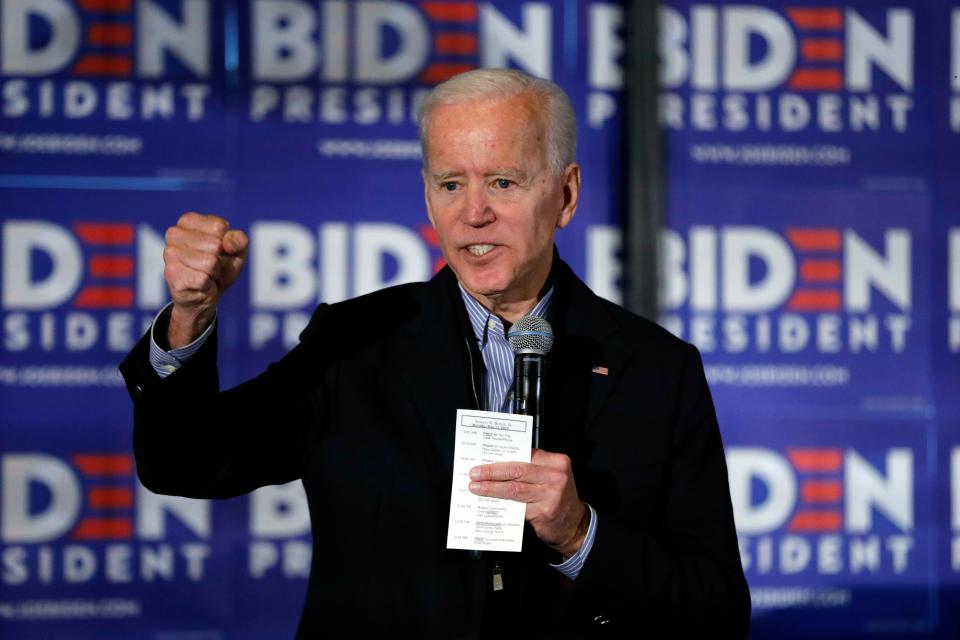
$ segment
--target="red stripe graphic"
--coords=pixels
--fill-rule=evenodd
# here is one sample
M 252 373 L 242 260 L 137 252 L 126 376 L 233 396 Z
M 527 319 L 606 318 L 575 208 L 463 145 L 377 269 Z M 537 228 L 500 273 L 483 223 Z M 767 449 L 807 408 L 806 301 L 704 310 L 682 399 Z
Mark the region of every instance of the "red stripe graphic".
M 842 521 L 840 512 L 834 511 L 798 511 L 791 520 L 787 527 L 789 531 L 796 532 L 819 532 L 836 531 L 840 529 Z
M 130 488 L 122 487 L 95 487 L 88 490 L 88 503 L 91 508 L 98 509 L 126 509 L 132 507 L 133 503 L 133 493 Z
M 84 518 L 72 532 L 72 539 L 83 540 L 111 539 L 116 540 L 132 538 L 133 529 L 131 521 L 125 518 Z
M 839 90 L 843 88 L 843 78 L 841 72 L 835 69 L 801 69 L 796 70 L 789 79 L 788 83 L 788 87 L 794 90 L 816 91 L 821 90 Z
M 840 449 L 832 449 L 790 448 L 787 452 L 787 457 L 798 472 L 835 472 L 840 470 L 842 462 L 842 455 Z
M 801 488 L 801 498 L 803 502 L 816 504 L 825 503 L 834 503 L 839 501 L 842 496 L 842 490 L 841 483 L 837 481 L 823 481 L 809 480 L 802 483 Z
M 125 223 L 105 223 L 77 222 L 73 226 L 74 231 L 85 244 L 96 245 L 117 246 L 132 245 L 134 238 L 134 230 L 133 225 Z
M 127 287 L 95 286 L 88 286 L 81 290 L 74 300 L 74 306 L 78 308 L 124 308 L 132 306 L 134 298 L 133 288 Z
M 801 58 L 807 61 L 820 62 L 840 62 L 843 58 L 843 45 L 841 41 L 833 39 L 815 39 L 811 38 L 801 40 Z
M 86 476 L 128 476 L 132 474 L 134 468 L 132 456 L 126 454 L 75 454 L 72 458 L 73 464 Z
M 835 260 L 823 260 L 807 259 L 800 262 L 800 273 L 801 277 L 805 282 L 828 283 L 839 282 L 841 275 L 841 266 L 839 261 Z
M 132 258 L 125 256 L 92 256 L 88 263 L 88 272 L 90 276 L 97 278 L 128 278 L 132 276 L 134 271 L 134 262 Z
M 839 251 L 841 247 L 841 235 L 837 229 L 822 228 L 820 229 L 787 229 L 786 234 L 789 242 L 799 251 Z
M 131 10 L 132 4 L 132 0 L 78 0 L 77 4 L 85 11 L 104 13 L 112 13 L 127 12 Z
M 132 58 L 126 57 L 100 56 L 87 55 L 80 59 L 74 66 L 72 71 L 76 75 L 99 76 L 127 76 L 131 74 L 133 66 Z
M 812 290 L 798 289 L 792 295 L 787 304 L 787 309 L 798 311 L 810 311 L 819 310 L 832 311 L 839 310 L 841 305 L 841 299 L 840 292 L 829 290 Z
M 426 15 L 432 20 L 447 22 L 476 22 L 478 13 L 476 3 L 458 2 L 422 2 L 421 7 Z
M 441 54 L 464 55 L 477 53 L 477 37 L 471 34 L 441 33 L 435 36 L 434 41 L 434 49 L 437 53 Z
M 131 45 L 133 41 L 133 34 L 132 27 L 126 25 L 92 24 L 87 29 L 86 39 L 88 44 L 96 46 L 104 46 L 125 47 Z
M 434 84 L 442 82 L 455 75 L 476 68 L 472 65 L 466 64 L 435 63 L 428 66 L 421 75 L 419 79 L 422 83 Z
M 433 247 L 439 247 L 439 237 L 437 232 L 430 224 L 421 224 L 418 230 L 420 235 L 427 244 Z
M 842 28 L 843 24 L 843 14 L 838 8 L 804 8 L 792 7 L 787 9 L 787 14 L 790 20 L 800 29 L 821 30 L 838 30 Z

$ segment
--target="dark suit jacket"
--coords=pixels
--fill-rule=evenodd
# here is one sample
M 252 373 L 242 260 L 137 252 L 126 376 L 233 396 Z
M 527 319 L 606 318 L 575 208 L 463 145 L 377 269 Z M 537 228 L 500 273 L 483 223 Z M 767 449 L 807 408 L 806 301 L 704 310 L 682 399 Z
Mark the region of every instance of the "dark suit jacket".
M 597 509 L 599 526 L 591 554 L 573 584 L 547 563 L 558 558 L 527 529 L 522 554 L 486 553 L 477 559 L 467 552 L 446 549 L 456 408 L 477 408 L 483 366 L 453 274 L 447 267 L 429 282 L 396 287 L 331 306 L 318 306 L 297 347 L 256 379 L 219 393 L 214 336 L 194 359 L 162 381 L 148 361 L 149 337 L 142 339 L 120 367 L 134 401 L 134 445 L 140 481 L 154 492 L 208 498 L 235 496 L 264 485 L 302 478 L 310 506 L 315 555 L 298 637 L 321 637 L 326 629 L 347 630 L 358 636 L 395 634 L 416 637 L 568 637 L 600 635 L 643 637 L 726 637 L 746 634 L 750 605 L 737 548 L 722 443 L 698 351 L 649 322 L 595 296 L 563 263 L 556 259 L 551 322 L 557 337 L 546 368 L 542 448 L 570 456 L 580 497 Z M 492 592 L 492 563 L 501 563 L 504 590 Z M 590 371 L 605 366 L 608 376 Z

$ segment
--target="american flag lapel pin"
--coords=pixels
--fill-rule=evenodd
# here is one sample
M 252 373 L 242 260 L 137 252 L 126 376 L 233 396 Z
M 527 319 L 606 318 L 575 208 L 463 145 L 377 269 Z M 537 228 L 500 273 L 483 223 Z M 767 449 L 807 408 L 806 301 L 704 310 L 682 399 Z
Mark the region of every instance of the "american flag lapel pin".
M 609 372 L 609 368 L 602 366 L 596 366 L 591 369 L 592 373 L 605 376 L 608 376 Z

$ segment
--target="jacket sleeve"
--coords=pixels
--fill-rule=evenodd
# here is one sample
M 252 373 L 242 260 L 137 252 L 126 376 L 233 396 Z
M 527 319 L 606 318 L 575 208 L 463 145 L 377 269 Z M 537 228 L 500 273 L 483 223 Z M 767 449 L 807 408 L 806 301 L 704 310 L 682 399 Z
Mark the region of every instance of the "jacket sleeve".
M 304 433 L 303 424 L 320 418 L 323 363 L 316 355 L 322 351 L 316 343 L 326 306 L 318 306 L 297 347 L 259 376 L 228 391 L 219 391 L 216 328 L 193 358 L 168 377 L 160 379 L 149 362 L 150 335 L 148 331 L 119 366 L 133 403 L 133 442 L 138 476 L 145 487 L 157 493 L 199 498 L 219 498 L 240 495 L 263 485 L 289 482 L 301 476 Z
M 666 474 L 666 495 L 660 521 L 638 524 L 616 513 L 598 512 L 599 522 L 592 550 L 572 588 L 568 605 L 578 622 L 616 636 L 629 632 L 636 637 L 746 637 L 749 625 L 750 598 L 739 557 L 723 449 L 716 416 L 699 354 L 695 348 L 686 344 Z

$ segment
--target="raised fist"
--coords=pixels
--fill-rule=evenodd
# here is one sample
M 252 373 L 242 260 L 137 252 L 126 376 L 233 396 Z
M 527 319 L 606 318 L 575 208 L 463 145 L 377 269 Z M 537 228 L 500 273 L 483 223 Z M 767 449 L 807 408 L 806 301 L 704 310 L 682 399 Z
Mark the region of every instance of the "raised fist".
M 221 217 L 190 212 L 182 215 L 175 226 L 168 228 L 165 235 L 166 246 L 163 253 L 165 265 L 164 277 L 174 302 L 167 334 L 170 349 L 188 344 L 201 334 L 213 318 L 220 295 L 232 284 L 241 271 L 246 260 L 249 240 L 243 231 L 229 229 L 229 223 Z

